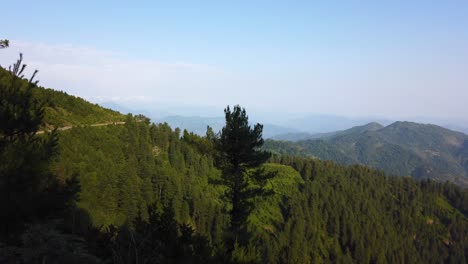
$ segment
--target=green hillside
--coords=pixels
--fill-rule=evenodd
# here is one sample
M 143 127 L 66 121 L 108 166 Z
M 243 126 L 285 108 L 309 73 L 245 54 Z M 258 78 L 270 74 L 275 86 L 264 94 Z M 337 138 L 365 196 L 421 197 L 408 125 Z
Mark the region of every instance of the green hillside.
M 362 164 L 383 170 L 389 174 L 405 176 L 411 175 L 416 178 L 428 178 L 443 181 L 448 180 L 468 187 L 468 172 L 466 168 L 468 136 L 464 134 L 433 125 L 429 125 L 406 122 L 397 122 L 385 127 L 372 123 L 365 126 L 352 128 L 348 130 L 337 132 L 329 136 L 314 140 L 307 140 L 295 142 L 279 141 L 267 141 L 264 148 L 281 154 L 296 155 L 307 157 L 314 157 L 325 160 L 332 160 L 342 164 Z
M 43 127 L 48 128 L 82 125 L 86 125 L 102 123 L 123 121 L 124 116 L 118 112 L 101 107 L 97 104 L 93 104 L 79 97 L 73 96 L 61 91 L 40 87 L 33 90 L 33 95 L 39 103 L 45 105 L 45 117 Z M 11 76 L 6 69 L 0 67 L 0 82 L 6 83 Z M 24 85 L 26 85 L 27 80 L 24 80 Z
M 436 263 L 446 259 L 460 257 L 463 250 L 467 250 L 466 237 L 468 227 L 468 193 L 455 186 L 426 181 L 420 182 L 407 178 L 386 177 L 383 173 L 360 166 L 344 167 L 333 163 L 304 158 L 279 157 L 264 166 L 267 171 L 277 171 L 277 176 L 266 185 L 274 191 L 274 195 L 257 199 L 255 205 L 256 209 L 249 219 L 250 229 L 255 235 L 252 242 L 256 249 L 254 258 L 261 262 L 276 263 L 333 262 L 340 261 L 360 263 L 379 262 Z M 82 188 L 79 206 L 85 214 L 79 222 L 84 225 L 87 220 L 95 227 L 113 225 L 121 226 L 141 214 L 147 218 L 146 206 L 156 204 L 160 211 L 170 206 L 177 222 L 188 224 L 197 232 L 207 237 L 216 252 L 222 252 L 222 245 L 218 244 L 228 223 L 224 212 L 226 204 L 221 198 L 224 188 L 211 185 L 210 181 L 219 177 L 220 173 L 214 166 L 214 160 L 209 151 L 209 144 L 204 138 L 172 129 L 166 125 L 156 125 L 136 122 L 128 115 L 125 126 L 111 126 L 91 128 L 74 128 L 60 133 L 61 156 L 53 166 L 53 171 L 62 179 L 78 174 Z M 447 248 L 446 243 L 454 245 Z
M 46 106 L 45 111 L 45 119 L 47 127 L 61 127 L 79 125 L 83 125 L 98 124 L 102 123 L 123 121 L 125 116 L 120 113 L 109 109 L 103 108 L 96 104 L 93 104 L 81 98 L 70 95 L 64 92 L 58 91 L 51 89 L 37 89 L 35 95 L 39 101 L 45 103 Z

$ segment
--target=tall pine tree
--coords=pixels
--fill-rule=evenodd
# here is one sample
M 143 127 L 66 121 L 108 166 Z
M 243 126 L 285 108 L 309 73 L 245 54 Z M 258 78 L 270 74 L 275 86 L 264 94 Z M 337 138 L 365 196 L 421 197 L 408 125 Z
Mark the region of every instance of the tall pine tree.
M 229 250 L 233 249 L 236 242 L 239 246 L 244 246 L 248 243 L 249 235 L 247 231 L 247 219 L 253 209 L 253 198 L 258 195 L 267 194 L 263 187 L 268 179 L 275 175 L 265 173 L 259 166 L 265 163 L 270 157 L 271 153 L 260 150 L 264 142 L 262 135 L 263 125 L 257 124 L 252 128 L 249 126 L 248 117 L 245 110 L 237 104 L 231 112 L 229 106 L 224 110 L 226 123 L 222 130 L 214 141 L 218 152 L 218 165 L 222 172 L 222 177 L 221 184 L 227 187 L 226 196 L 231 205 L 230 214 L 230 227 L 227 245 Z
M 10 73 L 0 79 L 0 211 L 0 241 L 13 242 L 24 229 L 25 225 L 43 222 L 63 212 L 74 200 L 77 189 L 69 188 L 68 182 L 59 182 L 49 170 L 49 165 L 52 159 L 57 152 L 57 135 L 55 131 L 40 136 L 36 134 L 43 123 L 44 113 L 44 107 L 33 97 L 33 91 L 37 83 L 33 81 L 36 71 L 29 80 L 24 80 L 22 74 L 26 67 L 22 62 L 22 54 L 20 58 L 10 69 Z

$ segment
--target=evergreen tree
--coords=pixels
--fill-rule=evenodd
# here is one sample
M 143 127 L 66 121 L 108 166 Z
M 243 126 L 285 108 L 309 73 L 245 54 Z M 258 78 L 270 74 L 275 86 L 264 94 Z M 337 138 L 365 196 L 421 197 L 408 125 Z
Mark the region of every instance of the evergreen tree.
M 253 208 L 253 202 L 252 200 L 255 196 L 268 193 L 263 188 L 267 180 L 275 175 L 266 173 L 258 167 L 266 162 L 270 157 L 270 153 L 260 150 L 264 142 L 262 135 L 263 126 L 257 123 L 252 129 L 249 125 L 246 110 L 236 105 L 231 113 L 229 106 L 224 110 L 226 123 L 216 140 L 216 147 L 218 151 L 218 165 L 222 171 L 222 177 L 221 184 L 227 187 L 226 195 L 232 207 L 229 212 L 230 214 L 230 226 L 228 244 L 228 250 L 232 248 L 236 242 L 241 246 L 248 244 L 247 219 Z
M 60 181 L 50 172 L 49 165 L 57 151 L 57 135 L 55 131 L 41 136 L 35 135 L 44 120 L 44 108 L 33 96 L 32 91 L 37 85 L 33 80 L 37 70 L 28 81 L 23 80 L 23 72 L 26 67 L 22 62 L 22 54 L 20 58 L 10 69 L 10 74 L 0 80 L 0 161 L 0 220 L 0 238 L 7 242 L 11 239 L 15 241 L 26 225 L 41 222 L 51 217 L 57 216 L 66 209 L 74 200 L 77 189 L 71 187 L 72 181 Z
M 5 39 L 6 40 L 0 40 L 0 49 L 9 47 L 9 40 Z

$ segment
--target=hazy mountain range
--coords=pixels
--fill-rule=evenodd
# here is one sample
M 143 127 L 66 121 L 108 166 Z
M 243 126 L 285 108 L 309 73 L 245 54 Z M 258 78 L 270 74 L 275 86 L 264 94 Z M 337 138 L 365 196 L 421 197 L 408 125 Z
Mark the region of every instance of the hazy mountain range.
M 224 125 L 225 121 L 223 117 L 209 117 L 187 116 L 167 116 L 167 117 L 155 119 L 152 121 L 156 122 L 161 123 L 167 122 L 171 127 L 178 127 L 182 129 L 186 129 L 199 135 L 205 135 L 207 127 L 208 126 L 212 127 L 215 132 L 220 131 Z M 298 133 L 298 129 L 293 129 L 277 125 L 265 123 L 263 131 L 263 136 L 266 138 L 271 138 L 280 135 Z
M 265 149 L 282 154 L 301 156 L 311 156 L 326 160 L 332 160 L 344 164 L 363 164 L 383 170 L 389 174 L 398 175 L 410 175 L 416 178 L 430 178 L 440 180 L 450 180 L 466 186 L 468 185 L 468 135 L 434 125 L 409 122 L 395 122 L 387 126 L 374 122 L 363 126 L 358 126 L 347 130 L 321 134 L 311 135 L 307 139 L 294 142 L 288 141 L 279 141 L 267 140 Z M 286 136 L 279 136 L 275 138 L 289 138 Z
M 292 141 L 316 138 L 321 136 L 321 134 L 344 130 L 354 127 L 374 122 L 384 125 L 388 125 L 396 121 L 396 119 L 374 116 L 350 117 L 331 114 L 305 113 L 286 113 L 255 110 L 247 109 L 248 110 L 251 123 L 259 123 L 264 124 L 264 137 L 282 140 L 292 140 Z M 203 106 L 174 105 L 165 103 L 138 103 L 112 102 L 111 101 L 98 103 L 106 107 L 124 113 L 142 114 L 150 118 L 154 122 L 166 122 L 172 126 L 191 131 L 201 135 L 205 134 L 207 124 L 216 130 L 221 127 L 219 124 L 224 122 L 223 109 L 215 107 Z M 410 118 L 404 120 L 420 123 L 428 123 L 435 124 L 453 130 L 468 133 L 468 125 L 463 122 L 455 120 L 445 120 L 436 118 L 420 117 Z
M 411 176 L 417 178 L 429 178 L 443 181 L 449 180 L 468 187 L 468 136 L 462 133 L 451 130 L 446 127 L 457 127 L 453 125 L 444 127 L 435 125 L 410 122 L 396 122 L 382 118 L 370 117 L 354 118 L 329 115 L 306 115 L 296 118 L 292 117 L 288 119 L 280 115 L 277 122 L 264 122 L 251 117 L 251 123 L 259 122 L 264 124 L 264 138 L 269 139 L 265 146 L 268 150 L 282 154 L 298 156 L 314 157 L 325 160 L 332 160 L 342 164 L 362 164 L 383 170 L 387 173 L 394 175 Z M 127 109 L 114 105 L 104 104 L 106 106 L 124 112 L 142 113 L 150 117 L 153 122 L 162 123 L 166 122 L 172 127 L 179 127 L 203 136 L 206 132 L 206 127 L 210 126 L 216 131 L 220 130 L 225 122 L 223 117 L 207 117 L 197 116 L 171 115 L 169 111 L 148 110 L 138 111 Z M 192 109 L 194 113 L 199 113 L 196 109 Z M 265 117 L 267 121 L 273 120 Z M 464 127 L 462 123 L 458 128 Z M 252 115 L 258 118 L 259 115 Z

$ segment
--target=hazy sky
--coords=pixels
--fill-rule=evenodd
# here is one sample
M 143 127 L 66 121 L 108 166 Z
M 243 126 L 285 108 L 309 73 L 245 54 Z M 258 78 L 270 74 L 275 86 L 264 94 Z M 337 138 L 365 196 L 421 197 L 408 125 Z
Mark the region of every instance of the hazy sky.
M 62 90 L 97 102 L 110 101 L 147 104 L 168 103 L 221 107 L 238 103 L 248 108 L 277 111 L 327 113 L 352 116 L 371 115 L 403 119 L 407 117 L 425 116 L 468 121 L 468 1 L 280 1 L 107 1 L 5 1 L 0 8 L 1 25 L 0 38 L 11 39 L 11 48 L 0 51 L 0 63 L 3 67 L 11 63 L 21 51 L 30 67 L 40 70 L 38 77 L 42 85 Z

